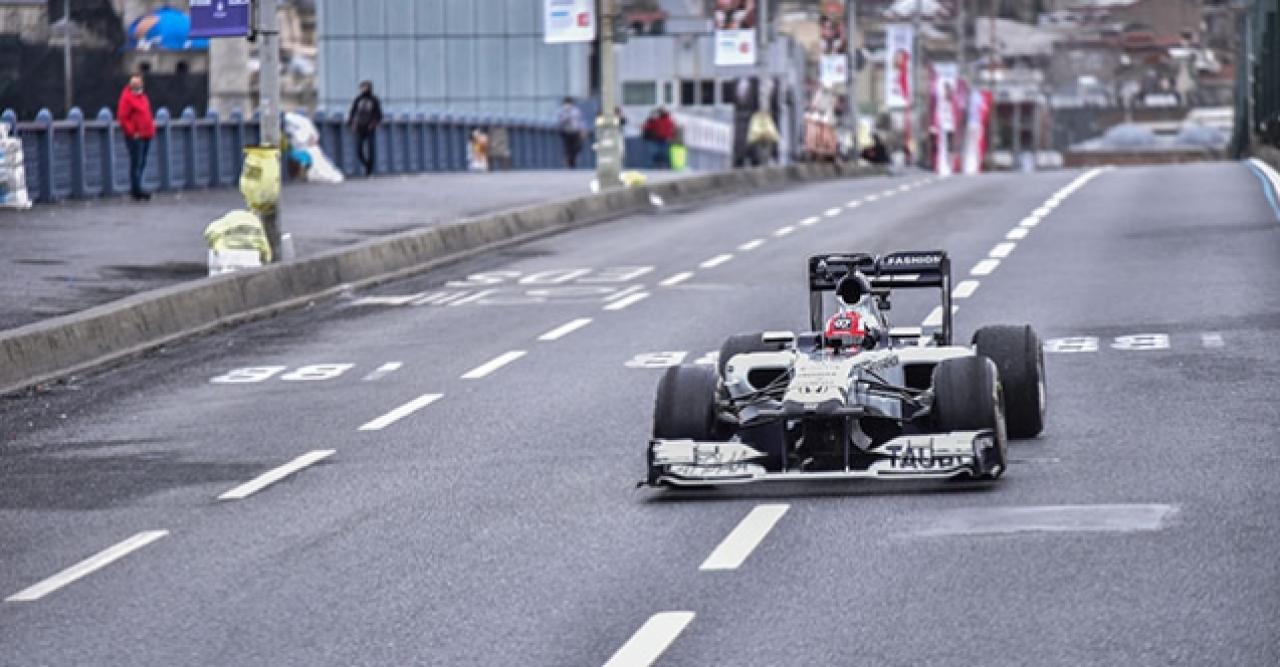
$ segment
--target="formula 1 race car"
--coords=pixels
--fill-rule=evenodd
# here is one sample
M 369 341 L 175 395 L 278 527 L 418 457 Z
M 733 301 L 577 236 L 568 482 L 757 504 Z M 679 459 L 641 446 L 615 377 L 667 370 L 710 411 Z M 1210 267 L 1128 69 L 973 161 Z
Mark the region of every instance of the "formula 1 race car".
M 978 329 L 969 347 L 952 345 L 950 260 L 944 251 L 908 251 L 876 256 L 865 254 L 825 254 L 809 258 L 810 333 L 769 332 L 731 336 L 722 346 L 716 366 L 689 364 L 668 368 L 658 385 L 652 439 L 647 447 L 648 486 L 702 486 L 770 480 L 885 478 L 999 478 L 1008 467 L 1007 438 L 1032 438 L 1041 432 L 1047 407 L 1041 342 L 1030 326 L 989 326 Z M 940 330 L 927 337 L 922 330 L 891 330 L 885 317 L 893 291 L 905 288 L 938 288 L 942 295 Z M 836 312 L 825 319 L 823 306 L 834 291 Z

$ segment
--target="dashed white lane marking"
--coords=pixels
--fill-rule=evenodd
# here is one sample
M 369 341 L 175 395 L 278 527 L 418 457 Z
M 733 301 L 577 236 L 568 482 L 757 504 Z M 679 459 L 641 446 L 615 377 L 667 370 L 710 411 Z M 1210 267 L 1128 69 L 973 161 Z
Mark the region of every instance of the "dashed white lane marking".
M 846 207 L 850 209 L 854 209 L 862 205 L 862 200 L 854 200 L 847 203 Z
M 751 251 L 765 244 L 766 240 L 764 239 L 754 239 L 738 246 L 738 250 L 745 252 Z
M 1042 218 L 1038 216 L 1032 215 L 1023 219 L 1019 224 L 1020 227 L 1029 228 L 1037 226 L 1042 220 Z
M 696 613 L 687 611 L 660 612 L 648 619 L 644 625 L 605 663 L 604 667 L 647 667 L 655 663 L 662 654 L 694 618 Z
M 616 291 L 604 298 L 604 301 L 615 301 L 627 296 L 643 290 L 645 286 L 638 284 Z
M 447 304 L 451 307 L 462 305 L 476 301 L 496 292 L 496 289 L 489 289 L 485 290 L 482 290 L 464 298 L 453 301 Z
M 363 431 L 376 431 L 381 430 L 393 423 L 429 405 L 442 398 L 443 394 L 424 394 L 361 426 L 358 430 Z
M 789 508 L 789 504 L 762 504 L 753 508 L 725 538 L 699 567 L 700 571 L 726 570 L 736 570 L 763 540 Z
M 965 280 L 958 283 L 953 292 L 953 298 L 962 299 L 971 297 L 980 285 L 979 280 Z
M 865 201 L 868 202 L 873 202 L 879 199 L 879 196 L 875 194 L 870 194 L 865 197 Z
M 545 333 L 538 337 L 538 341 L 555 341 L 593 322 L 592 318 L 578 318 Z
M 377 381 L 389 374 L 398 370 L 403 366 L 402 362 L 388 362 L 383 364 L 363 377 L 361 381 Z
M 469 371 L 461 376 L 462 379 L 480 379 L 486 377 L 501 368 L 513 362 L 526 355 L 528 352 L 521 350 L 513 350 L 504 353 L 485 363 Z
M 776 237 L 783 237 L 790 234 L 794 232 L 796 228 L 793 226 L 785 226 L 780 228 L 772 234 Z
M 617 301 L 611 303 L 604 307 L 605 310 L 612 311 L 616 311 L 624 309 L 650 296 L 649 292 L 639 292 Z
M 280 480 L 320 461 L 334 454 L 336 450 L 315 450 L 301 456 L 286 464 L 271 470 L 245 483 L 231 489 L 218 496 L 218 500 L 241 500 Z
M 841 212 L 841 207 L 833 207 L 828 209 L 824 213 L 825 216 L 831 218 L 837 217 Z
M 880 193 L 881 198 L 887 198 L 895 196 L 897 193 L 897 189 L 889 189 Z
M 922 322 L 922 327 L 940 327 L 943 323 L 943 310 L 941 306 L 936 306 Z M 958 311 L 959 306 L 952 305 L 951 311 L 953 316 Z
M 982 259 L 972 268 L 970 272 L 972 275 L 983 276 L 989 275 L 1001 264 L 999 259 Z
M 910 184 L 904 184 L 898 187 L 898 192 L 906 192 L 912 189 L 913 186 Z
M 1025 227 L 1015 227 L 1008 232 L 1005 238 L 1011 240 L 1020 240 L 1025 238 L 1029 234 L 1030 230 Z
M 671 287 L 687 280 L 695 275 L 695 273 L 691 271 L 685 271 L 673 275 L 659 282 L 658 285 L 665 287 Z
M 725 263 L 733 259 L 733 254 L 725 253 L 716 256 L 704 261 L 700 265 L 700 267 L 706 269 L 710 269 Z
M 6 598 L 6 602 L 28 602 L 35 601 L 94 572 L 131 553 L 169 534 L 167 530 L 155 530 L 141 532 L 38 583 Z
M 811 226 L 820 222 L 821 218 L 816 216 L 812 216 L 804 219 L 799 222 L 799 225 L 804 226 Z
M 1221 348 L 1225 346 L 1225 343 L 1222 334 L 1215 332 L 1209 332 L 1201 334 L 1201 341 L 1203 346 L 1207 348 Z
M 1008 242 L 1004 242 L 993 247 L 989 253 L 989 257 L 1000 258 L 1006 258 L 1016 247 L 1016 243 Z

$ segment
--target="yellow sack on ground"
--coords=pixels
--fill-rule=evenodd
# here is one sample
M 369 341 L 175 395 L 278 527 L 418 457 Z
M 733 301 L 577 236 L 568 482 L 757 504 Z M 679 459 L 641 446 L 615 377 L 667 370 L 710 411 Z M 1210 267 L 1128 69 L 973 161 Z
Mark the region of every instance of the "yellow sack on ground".
M 209 224 L 204 231 L 204 237 L 211 251 L 218 252 L 230 250 L 243 251 L 248 250 L 257 252 L 262 264 L 269 264 L 272 259 L 272 252 L 263 225 L 257 216 L 246 210 L 234 210 Z
M 672 169 L 678 171 L 684 170 L 687 165 L 687 148 L 682 144 L 673 144 L 669 150 L 669 160 Z
M 269 210 L 275 207 L 279 200 L 281 186 L 280 157 L 279 149 L 270 147 L 248 146 L 244 150 L 244 159 L 239 182 L 240 190 L 248 206 L 256 210 Z
M 640 172 L 632 170 L 621 171 L 620 178 L 625 187 L 637 187 L 645 184 L 648 181 L 646 175 Z

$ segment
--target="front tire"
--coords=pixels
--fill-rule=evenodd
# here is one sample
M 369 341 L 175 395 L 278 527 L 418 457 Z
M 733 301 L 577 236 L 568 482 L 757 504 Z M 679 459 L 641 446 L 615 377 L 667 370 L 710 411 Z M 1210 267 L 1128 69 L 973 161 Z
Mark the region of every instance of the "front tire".
M 933 378 L 934 398 L 932 413 L 935 429 L 941 432 L 990 430 L 995 440 L 993 460 L 988 463 L 984 478 L 995 479 L 1002 475 L 1007 467 L 1007 438 L 1002 391 L 995 363 L 985 357 L 975 356 L 949 359 L 940 362 L 934 369 Z
M 733 356 L 746 353 L 778 351 L 782 349 L 780 344 L 774 343 L 766 343 L 762 340 L 763 332 L 740 334 L 731 336 L 722 344 L 717 361 L 717 367 L 720 377 L 724 377 L 726 365 Z
M 972 340 L 978 355 L 991 359 L 997 366 L 1006 401 L 1006 418 L 1010 437 L 1022 439 L 1035 437 L 1042 432 L 1047 408 L 1047 398 L 1044 367 L 1044 354 L 1040 339 L 1030 326 L 1001 326 L 985 326 L 975 333 Z
M 658 439 L 688 439 L 700 441 L 720 440 L 716 404 L 718 378 L 714 369 L 706 366 L 685 364 L 668 368 L 660 380 L 656 395 L 653 422 L 653 438 Z M 661 471 L 654 465 L 651 445 L 646 447 L 647 478 L 650 485 L 656 485 Z

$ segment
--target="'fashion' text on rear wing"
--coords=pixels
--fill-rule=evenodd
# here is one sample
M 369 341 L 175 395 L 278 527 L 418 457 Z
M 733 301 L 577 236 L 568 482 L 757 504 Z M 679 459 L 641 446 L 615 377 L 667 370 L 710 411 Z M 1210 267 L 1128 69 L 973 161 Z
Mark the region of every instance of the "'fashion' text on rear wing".
M 935 334 L 939 344 L 950 345 L 952 336 L 952 300 L 950 284 L 950 261 L 946 252 L 941 250 L 901 251 L 878 256 L 865 253 L 839 253 L 811 256 L 808 263 L 811 326 L 813 330 L 820 330 L 824 327 L 823 293 L 834 291 L 841 278 L 855 271 L 865 276 L 878 297 L 886 298 L 890 290 L 908 288 L 938 288 L 941 292 L 941 330 Z

